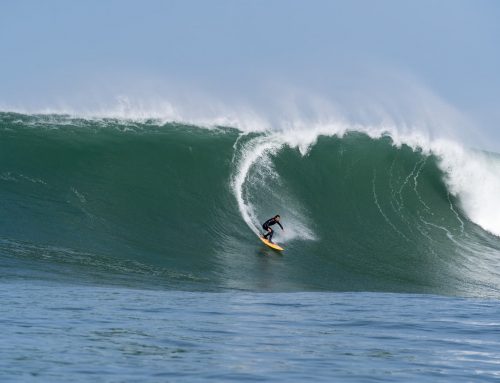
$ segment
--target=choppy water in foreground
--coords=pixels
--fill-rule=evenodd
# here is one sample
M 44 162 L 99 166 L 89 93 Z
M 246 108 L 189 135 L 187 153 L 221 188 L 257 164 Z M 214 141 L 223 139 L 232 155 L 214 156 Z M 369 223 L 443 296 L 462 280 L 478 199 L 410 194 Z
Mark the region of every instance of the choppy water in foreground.
M 258 293 L 234 292 L 220 293 L 130 289 L 122 287 L 102 287 L 22 280 L 4 280 L 0 285 L 1 316 L 0 321 L 0 381 L 94 382 L 195 381 L 313 381 L 398 382 L 418 381 L 495 382 L 500 378 L 500 303 L 494 300 L 383 293 Z

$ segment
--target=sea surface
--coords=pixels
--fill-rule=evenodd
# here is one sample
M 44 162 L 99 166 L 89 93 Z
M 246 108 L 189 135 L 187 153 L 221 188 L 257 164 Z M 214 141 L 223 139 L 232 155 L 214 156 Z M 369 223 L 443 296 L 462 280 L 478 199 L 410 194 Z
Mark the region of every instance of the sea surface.
M 86 382 L 219 381 L 492 382 L 500 381 L 500 221 L 496 191 L 500 189 L 500 156 L 457 143 L 364 129 L 242 131 L 231 127 L 194 125 L 153 120 L 127 120 L 0 112 L 0 381 Z M 269 249 L 258 240 L 261 222 L 280 213 L 285 231 L 277 230 L 275 240 L 286 249 L 282 254 Z
M 296 381 L 409 382 L 497 382 L 500 377 L 500 304 L 495 300 L 453 298 L 440 296 L 381 293 L 306 293 L 190 292 L 91 286 L 19 280 L 2 281 L 0 297 L 2 302 L 0 357 L 2 381 L 92 382 L 197 381 L 265 381 L 288 382 Z

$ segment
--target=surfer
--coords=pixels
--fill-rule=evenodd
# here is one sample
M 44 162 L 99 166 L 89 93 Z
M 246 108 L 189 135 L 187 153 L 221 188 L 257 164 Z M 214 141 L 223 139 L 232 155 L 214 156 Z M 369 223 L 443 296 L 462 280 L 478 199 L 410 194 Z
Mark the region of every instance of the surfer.
M 272 241 L 272 236 L 273 238 L 274 231 L 270 226 L 277 224 L 279 225 L 282 230 L 284 230 L 284 229 L 280 222 L 280 215 L 277 215 L 272 218 L 271 218 L 264 222 L 262 226 L 263 228 L 267 233 L 263 234 L 262 238 L 267 239 L 268 239 L 270 243 L 274 243 Z

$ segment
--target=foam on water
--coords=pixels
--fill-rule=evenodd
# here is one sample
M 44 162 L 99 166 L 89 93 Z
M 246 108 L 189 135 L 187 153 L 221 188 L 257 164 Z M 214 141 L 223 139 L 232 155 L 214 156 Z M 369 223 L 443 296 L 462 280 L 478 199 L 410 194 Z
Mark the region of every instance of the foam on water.
M 301 128 L 292 127 L 276 132 L 271 132 L 265 137 L 259 137 L 247 143 L 242 149 L 232 184 L 242 216 L 246 223 L 256 232 L 255 226 L 257 221 L 255 211 L 250 201 L 250 196 L 245 195 L 244 186 L 251 168 L 258 165 L 263 166 L 268 172 L 272 172 L 269 159 L 285 146 L 298 149 L 305 156 L 320 136 L 335 136 L 342 137 L 348 132 L 362 132 L 375 139 L 386 135 L 391 138 L 395 146 L 407 145 L 416 151 L 420 151 L 426 155 L 434 155 L 439 159 L 438 163 L 445 176 L 444 180 L 451 194 L 457 198 L 463 211 L 469 219 L 491 233 L 500 236 L 500 181 L 500 158 L 495 155 L 467 148 L 455 141 L 443 138 L 432 139 L 428 133 L 409 129 L 403 132 L 399 131 L 396 126 L 373 126 L 349 125 L 343 121 L 336 123 L 332 123 Z M 254 179 L 248 182 L 258 182 Z M 273 172 L 275 177 L 279 176 Z

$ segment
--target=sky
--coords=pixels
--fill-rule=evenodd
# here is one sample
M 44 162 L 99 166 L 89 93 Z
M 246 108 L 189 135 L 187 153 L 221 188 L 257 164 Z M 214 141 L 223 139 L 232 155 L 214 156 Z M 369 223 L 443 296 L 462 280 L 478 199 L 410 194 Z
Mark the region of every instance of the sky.
M 0 0 L 0 108 L 34 110 L 69 105 L 75 109 L 107 104 L 123 96 L 151 100 L 157 98 L 203 104 L 211 97 L 222 103 L 240 102 L 265 107 L 294 92 L 303 100 L 312 95 L 347 105 L 350 110 L 383 100 L 383 105 L 391 105 L 389 113 L 427 107 L 421 101 L 428 98 L 432 108 L 437 104 L 458 111 L 473 126 L 500 142 L 500 52 L 500 2 L 479 0 L 404 1 L 390 0 L 341 1 L 327 0 L 181 0 L 95 0 L 77 1 Z

